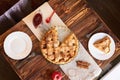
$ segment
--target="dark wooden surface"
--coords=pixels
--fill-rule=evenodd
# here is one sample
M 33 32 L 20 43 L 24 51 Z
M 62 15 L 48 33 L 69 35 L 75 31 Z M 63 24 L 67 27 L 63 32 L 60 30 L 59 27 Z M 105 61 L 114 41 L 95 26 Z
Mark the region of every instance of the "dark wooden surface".
M 119 28 L 120 24 L 120 12 L 119 14 L 120 10 L 120 0 L 86 0 L 88 3 L 96 12 L 108 26 L 118 37 L 120 40 L 120 26 Z
M 106 64 L 107 64 L 117 57 L 120 53 L 119 48 L 120 48 L 119 44 L 120 46 L 120 42 L 119 40 L 108 27 L 105 22 L 104 23 L 100 16 L 98 16 L 98 14 L 92 9 L 91 8 L 84 0 L 74 0 L 68 1 L 70 0 L 65 0 L 61 2 L 61 1 L 52 0 L 50 1 L 49 2 L 52 7 L 60 17 L 63 21 L 76 35 L 82 43 L 87 50 L 88 50 L 87 44 L 89 39 L 90 38 L 86 38 L 86 35 L 92 32 L 93 33 L 100 32 L 104 32 L 110 34 L 114 39 L 116 43 L 116 53 L 113 57 L 108 60 L 104 61 L 100 61 L 95 59 L 95 60 L 99 65 L 102 68 L 104 68 Z M 94 32 L 94 29 L 97 29 L 95 28 L 101 25 L 103 25 L 103 27 L 98 30 Z
M 8 62 L 14 70 L 22 80 L 51 80 L 51 73 L 53 73 L 53 71 L 61 71 L 61 74 L 62 72 L 64 76 L 64 74 L 61 69 L 60 69 L 58 65 L 53 64 L 47 61 L 42 55 L 40 51 L 39 45 L 39 41 L 37 39 L 26 25 L 22 20 L 21 22 L 20 22 L 9 30 L 4 34 L 3 35 L 5 36 L 1 36 L 2 39 L 0 41 L 4 41 L 5 37 L 10 33 L 14 31 L 22 31 L 28 34 L 31 38 L 33 43 L 33 47 L 31 52 L 30 55 L 34 55 L 35 52 L 35 56 L 33 56 L 29 58 L 29 57 L 22 60 L 19 60 L 19 61 L 8 58 L 8 56 L 6 56 L 4 51 L 3 48 L 3 44 L 1 44 L 0 51 L 2 55 Z M 68 80 L 66 79 L 67 77 L 65 76 L 63 80 Z
M 0 54 L 0 80 L 19 80 L 19 78 L 17 74 L 15 72 L 11 67 L 7 61 L 5 59 L 1 53 Z
M 0 41 L 0 52 L 3 57 L 10 65 L 13 69 L 18 75 L 21 79 L 26 80 L 51 80 L 50 76 L 53 71 L 58 70 L 62 72 L 62 70 L 58 67 L 60 66 L 47 62 L 41 54 L 39 47 L 39 42 L 33 34 L 29 29 L 24 23 L 25 22 L 20 21 L 17 25 L 14 26 L 9 30 L 2 35 Z M 95 59 L 95 60 L 102 69 L 110 62 L 117 57 L 120 53 L 120 42 L 119 40 L 114 34 L 108 27 L 104 22 L 102 22 L 98 15 L 96 15 L 92 9 L 83 1 L 82 2 L 79 0 L 62 0 L 64 1 L 58 0 L 50 0 L 49 3 L 56 12 L 67 26 L 75 33 L 78 38 L 82 43 L 87 50 L 88 50 L 87 45 L 89 38 L 89 36 L 87 39 L 86 35 L 92 32 L 94 33 L 99 32 L 105 32 L 112 36 L 115 41 L 116 45 L 116 51 L 114 55 L 109 60 L 101 61 Z M 23 60 L 18 61 L 14 60 L 11 59 L 6 56 L 4 51 L 3 48 L 3 42 L 6 36 L 10 33 L 17 30 L 25 32 L 31 37 L 33 44 L 33 48 L 31 52 L 31 54 L 35 54 L 36 55 L 30 58 L 26 58 Z M 100 24 L 104 25 L 102 26 L 104 27 L 99 28 L 97 31 L 93 32 Z M 68 79 L 66 75 L 63 80 L 67 80 Z

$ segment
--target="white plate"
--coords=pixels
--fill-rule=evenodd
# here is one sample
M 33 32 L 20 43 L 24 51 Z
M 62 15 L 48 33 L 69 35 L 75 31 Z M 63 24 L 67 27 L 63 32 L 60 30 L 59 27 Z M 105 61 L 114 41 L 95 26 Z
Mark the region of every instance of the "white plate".
M 26 33 L 18 31 L 17 31 L 15 32 L 14 32 L 8 35 L 5 40 L 4 43 L 4 50 L 7 55 L 11 58 L 13 59 L 18 60 L 22 59 L 28 56 L 32 48 L 32 43 L 31 39 Z
M 115 49 L 115 43 L 111 36 L 107 35 L 109 34 L 103 33 L 97 33 L 95 34 L 91 37 L 89 41 L 88 46 L 90 52 L 93 57 L 99 60 L 105 60 L 110 58 L 110 56 L 111 58 L 114 53 Z M 110 52 L 106 54 L 107 53 L 104 53 L 96 48 L 97 47 L 94 47 L 93 43 L 97 40 L 101 39 L 102 38 L 106 36 L 108 36 L 109 37 L 111 41 L 110 48 Z

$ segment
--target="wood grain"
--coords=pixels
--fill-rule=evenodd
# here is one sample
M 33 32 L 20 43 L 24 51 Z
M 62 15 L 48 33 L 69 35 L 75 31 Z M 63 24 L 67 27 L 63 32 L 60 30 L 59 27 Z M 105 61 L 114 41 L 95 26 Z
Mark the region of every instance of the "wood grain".
M 12 32 L 17 31 L 22 31 L 28 34 L 32 40 L 33 44 L 33 47 L 30 55 L 28 56 L 29 58 L 26 58 L 22 60 L 19 60 L 19 61 L 11 59 L 6 55 L 5 54 L 3 47 L 3 43 L 0 48 L 1 53 L 9 63 L 11 66 L 16 72 L 22 80 L 28 80 L 28 78 L 31 78 L 29 77 L 34 78 L 30 76 L 33 76 L 33 74 L 38 74 L 39 70 L 40 71 L 44 69 L 42 68 L 47 67 L 43 70 L 46 71 L 48 67 L 49 68 L 52 68 L 50 67 L 53 65 L 53 69 L 56 69 L 54 68 L 56 67 L 63 73 L 59 67 L 60 66 L 52 64 L 49 62 L 43 57 L 40 51 L 39 45 L 39 41 L 37 39 L 26 25 L 22 20 L 21 22 L 20 22 L 14 26 L 14 27 L 7 31 L 5 35 L 4 36 L 0 36 L 2 37 L 1 40 L 2 41 L 4 41 L 5 37 Z M 33 54 L 36 53 L 33 57 L 30 57 L 29 56 Z M 44 74 L 40 72 L 39 75 L 43 75 Z M 46 66 L 48 65 L 50 64 L 52 65 L 51 66 Z M 36 80 L 36 79 L 37 78 L 33 79 Z M 54 70 L 51 71 L 53 72 Z M 51 76 L 50 74 L 49 77 Z M 39 80 L 41 80 L 40 78 Z
M 112 0 L 103 0 L 105 1 L 99 0 L 86 0 L 87 2 L 91 7 L 92 8 L 96 11 L 96 12 L 101 18 L 108 26 L 116 35 L 116 37 L 117 35 L 120 40 L 120 33 L 119 29 L 120 29 L 118 26 L 120 25 L 120 13 L 119 15 L 120 10 L 119 3 L 120 5 L 120 0 L 114 0 L 116 1 Z
M 63 0 L 61 4 L 60 1 L 58 1 L 50 0 L 49 2 L 50 4 L 56 12 L 69 28 L 75 33 L 78 38 L 82 43 L 89 53 L 87 42 L 88 43 L 89 38 L 86 37 L 87 34 L 91 33 L 91 32 L 102 24 L 104 26 L 102 27 L 96 31 L 91 34 L 93 34 L 99 32 L 104 32 L 108 34 L 115 40 L 116 44 L 116 51 L 114 55 L 109 59 L 104 61 L 97 60 L 94 58 L 95 60 L 102 69 L 106 66 L 105 65 L 109 63 L 116 58 L 119 54 L 118 45 L 120 42 L 119 40 L 115 35 L 108 27 L 103 21 L 91 7 L 89 7 L 89 6 L 86 2 L 85 0 L 77 0 L 74 2 L 74 0 Z M 70 7 L 68 8 L 72 7 L 72 9 L 70 9 L 68 13 L 64 13 L 66 12 L 68 7 Z M 69 4 L 68 6 L 64 4 Z M 62 6 L 62 8 L 60 8 L 58 7 Z M 82 7 L 78 7 L 78 5 L 80 6 Z M 74 12 L 75 9 L 75 14 Z M 73 1 L 74 3 L 72 3 Z M 76 17 L 77 15 L 77 19 Z M 61 5 L 58 5 L 59 4 Z M 53 6 L 54 5 L 56 6 Z M 73 6 L 74 5 L 76 6 Z M 58 8 L 60 9 L 57 9 Z
M 61 72 L 64 76 L 63 80 L 69 80 L 69 79 L 63 72 L 58 65 L 53 64 L 47 61 L 42 55 L 40 51 L 39 45 L 39 41 L 37 39 L 27 26 L 23 21 L 20 21 L 19 23 L 14 26 L 2 35 L 1 34 L 0 45 L 0 52 L 7 61 L 22 80 L 51 80 L 51 76 L 52 72 L 56 71 L 56 70 Z M 92 33 L 91 35 L 98 32 L 103 32 L 107 33 L 115 40 L 116 48 L 115 54 L 109 59 L 104 61 L 98 60 L 97 60 L 94 58 L 93 58 L 102 69 L 104 69 L 106 65 L 116 58 L 119 54 L 120 56 L 120 42 L 119 40 L 114 34 L 100 18 L 85 2 L 86 1 L 80 0 L 50 0 L 49 3 L 51 6 L 67 26 L 72 30 L 83 45 L 88 52 L 88 41 L 90 37 L 87 37 L 85 36 L 91 33 Z M 3 42 L 7 35 L 15 31 L 22 31 L 28 34 L 32 40 L 33 46 L 32 50 L 29 56 L 26 58 L 22 60 L 19 60 L 19 61 L 11 59 L 6 55 L 5 54 L 3 47 Z M 102 23 L 102 27 L 101 27 L 95 31 L 94 30 L 101 25 Z M 31 56 L 33 57 L 28 57 Z

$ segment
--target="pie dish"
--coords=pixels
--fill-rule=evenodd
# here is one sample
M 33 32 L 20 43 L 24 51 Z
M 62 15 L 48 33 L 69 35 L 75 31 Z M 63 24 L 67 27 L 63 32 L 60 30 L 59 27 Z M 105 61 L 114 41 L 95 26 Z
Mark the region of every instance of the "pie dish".
M 115 43 L 113 39 L 110 35 L 106 33 L 100 32 L 101 33 L 97 33 L 93 35 L 92 36 L 89 41 L 88 44 L 88 48 L 90 52 L 93 57 L 99 60 L 105 60 L 111 58 L 115 51 Z M 94 46 L 94 43 L 97 41 L 102 39 L 106 37 L 106 36 L 109 37 L 110 41 L 110 47 L 109 45 L 110 51 L 108 53 L 104 53 L 106 52 L 100 50 Z
M 15 31 L 17 32 L 13 32 L 6 37 L 4 43 L 4 50 L 7 56 L 11 58 L 16 60 L 20 60 L 23 59 L 29 55 L 32 48 L 32 42 L 30 37 L 25 33 L 20 31 Z
M 47 32 L 45 33 L 47 34 L 45 34 L 40 42 L 40 48 L 43 55 L 47 60 L 53 63 L 58 64 L 64 64 L 69 62 L 77 55 L 78 49 L 78 40 L 74 34 L 72 33 L 70 33 L 61 43 L 58 37 L 59 34 L 58 33 L 57 29 L 54 27 L 53 27 Z

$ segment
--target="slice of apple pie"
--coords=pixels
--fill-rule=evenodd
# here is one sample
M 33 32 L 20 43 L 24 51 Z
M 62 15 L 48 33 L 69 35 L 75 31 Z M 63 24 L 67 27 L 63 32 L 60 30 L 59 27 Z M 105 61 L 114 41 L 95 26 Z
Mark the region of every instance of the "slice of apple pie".
M 40 48 L 43 55 L 47 60 L 53 63 L 58 64 L 63 64 L 67 63 L 73 59 L 77 54 L 78 48 L 78 41 L 75 35 L 72 33 L 68 36 L 65 38 L 63 42 L 60 42 L 58 39 L 58 35 L 59 35 L 55 27 L 53 28 L 51 28 L 43 37 L 40 43 Z
M 103 37 L 102 39 L 98 40 L 93 44 L 96 48 L 105 53 L 109 53 L 110 49 L 110 45 L 111 41 L 109 37 L 107 36 Z

